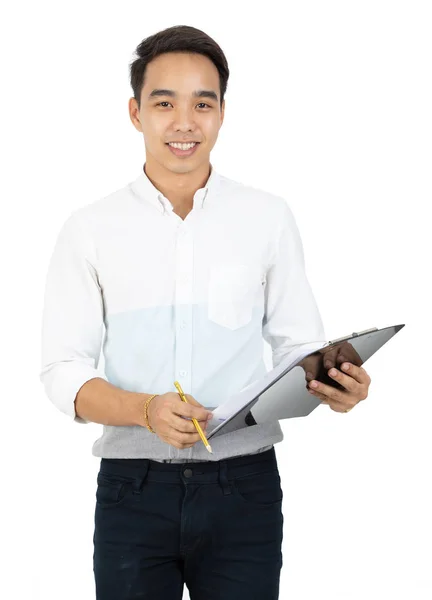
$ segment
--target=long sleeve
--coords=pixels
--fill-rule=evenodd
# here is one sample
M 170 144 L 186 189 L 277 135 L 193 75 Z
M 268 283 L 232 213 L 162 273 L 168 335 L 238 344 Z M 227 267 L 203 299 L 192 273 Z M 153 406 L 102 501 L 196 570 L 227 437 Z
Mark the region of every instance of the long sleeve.
M 298 228 L 291 210 L 285 200 L 281 206 L 282 213 L 280 217 L 279 226 L 275 239 L 275 246 L 272 262 L 267 272 L 267 279 L 265 291 L 265 313 L 263 319 L 262 336 L 271 345 L 273 368 L 277 366 L 286 355 L 298 344 L 315 341 L 326 341 L 325 333 L 322 320 L 305 271 L 305 263 L 302 243 Z
M 97 370 L 103 333 L 103 301 L 95 266 L 95 250 L 84 226 L 79 223 L 75 210 L 64 223 L 58 235 L 49 264 L 46 281 L 42 322 L 41 349 L 41 366 L 40 379 L 44 386 L 48 397 L 58 409 L 79 423 L 85 424 L 89 422 L 77 416 L 74 402 L 78 391 L 87 381 L 96 377 L 107 378 Z

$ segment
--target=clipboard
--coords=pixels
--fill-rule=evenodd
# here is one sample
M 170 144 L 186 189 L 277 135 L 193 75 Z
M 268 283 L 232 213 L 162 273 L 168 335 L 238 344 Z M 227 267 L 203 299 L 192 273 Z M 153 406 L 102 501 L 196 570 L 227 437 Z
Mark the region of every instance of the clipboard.
M 213 417 L 209 422 L 206 433 L 207 439 L 243 428 L 277 420 L 307 416 L 321 404 L 321 400 L 311 395 L 307 390 L 307 383 L 313 379 L 339 389 L 345 389 L 327 374 L 332 365 L 340 370 L 340 366 L 345 360 L 360 367 L 406 325 L 400 324 L 379 329 L 375 327 L 327 342 L 310 342 L 298 345 L 285 357 L 278 366 L 271 370 L 261 379 L 250 384 L 232 396 L 225 402 L 213 410 Z M 326 366 L 327 361 L 331 362 L 330 366 Z

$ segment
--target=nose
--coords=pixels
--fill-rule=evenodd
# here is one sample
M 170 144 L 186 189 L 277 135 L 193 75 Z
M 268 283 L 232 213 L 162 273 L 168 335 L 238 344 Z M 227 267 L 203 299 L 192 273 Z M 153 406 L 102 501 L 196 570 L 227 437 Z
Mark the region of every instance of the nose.
M 183 131 L 192 131 L 195 126 L 194 124 L 193 113 L 191 109 L 186 107 L 187 108 L 177 108 L 175 115 L 174 121 L 174 125 L 176 129 Z

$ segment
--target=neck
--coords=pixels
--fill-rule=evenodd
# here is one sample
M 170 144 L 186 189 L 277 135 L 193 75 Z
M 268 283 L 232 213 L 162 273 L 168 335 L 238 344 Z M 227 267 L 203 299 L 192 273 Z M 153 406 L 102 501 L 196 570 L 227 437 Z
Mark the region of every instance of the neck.
M 152 183 L 171 203 L 175 212 L 184 213 L 192 209 L 194 196 L 197 190 L 203 188 L 209 178 L 212 166 L 209 162 L 190 172 L 184 173 L 175 173 L 167 169 L 158 163 L 146 160 L 143 169 L 146 175 Z

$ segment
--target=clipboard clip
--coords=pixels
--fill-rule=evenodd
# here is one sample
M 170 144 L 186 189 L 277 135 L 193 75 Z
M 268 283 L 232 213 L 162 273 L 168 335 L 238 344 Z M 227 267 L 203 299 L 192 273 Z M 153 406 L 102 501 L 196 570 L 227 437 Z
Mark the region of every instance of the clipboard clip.
M 350 339 L 353 337 L 356 337 L 363 334 L 375 331 L 378 331 L 378 328 L 374 327 L 372 328 L 358 332 L 353 332 L 352 335 L 345 336 L 328 342 L 330 344 L 332 344 Z

